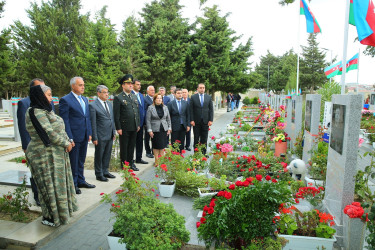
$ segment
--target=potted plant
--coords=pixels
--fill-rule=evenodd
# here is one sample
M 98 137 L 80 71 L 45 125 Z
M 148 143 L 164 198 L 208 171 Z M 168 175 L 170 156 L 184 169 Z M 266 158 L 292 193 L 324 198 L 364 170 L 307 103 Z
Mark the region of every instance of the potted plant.
M 208 187 L 200 188 L 198 188 L 199 195 L 200 197 L 205 196 L 211 196 L 216 194 L 221 190 L 227 189 L 226 188 L 227 186 L 226 175 L 222 175 L 220 178 L 220 179 L 214 177 L 210 179 L 209 178 L 208 184 L 209 182 Z
M 325 184 L 327 168 L 328 147 L 328 143 L 319 140 L 316 151 L 315 149 L 311 158 L 310 163 L 309 161 L 310 165 L 308 172 L 311 178 L 307 177 L 305 179 L 307 183 L 313 183 L 313 185 L 318 186 L 324 186 Z
M 210 203 L 204 206 L 202 218 L 197 223 L 198 238 L 204 241 L 207 247 L 213 244 L 217 247 L 227 247 L 241 249 L 249 246 L 256 240 L 269 237 L 274 231 L 274 227 L 272 223 L 273 218 L 281 203 L 290 201 L 291 193 L 286 184 L 270 178 L 259 175 L 254 178 L 248 178 L 244 181 L 238 181 L 234 184 L 229 185 L 228 189 L 220 192 L 211 199 Z
M 302 213 L 294 207 L 287 208 L 284 204 L 280 208 L 280 216 L 275 216 L 274 221 L 278 230 L 278 236 L 289 240 L 284 249 L 320 249 L 320 247 L 324 247 L 324 249 L 333 249 L 333 243 L 337 240 L 334 236 L 336 230 L 332 227 L 334 224 L 332 215 L 315 210 L 307 211 Z
M 343 223 L 344 227 L 344 245 L 345 249 L 352 250 L 363 249 L 363 245 L 365 237 L 366 231 L 366 221 L 362 219 L 363 213 L 364 215 L 364 210 L 359 202 L 352 202 L 351 204 L 346 206 L 344 209 Z
M 300 199 L 304 199 L 308 201 L 311 206 L 312 209 L 322 209 L 322 201 L 324 197 L 324 187 L 321 187 L 323 186 L 317 188 L 313 186 L 310 186 L 306 187 L 300 187 L 298 191 L 295 195 L 297 204 L 299 200 Z
M 110 194 L 106 194 L 102 193 L 103 197 L 102 202 L 106 202 L 111 204 L 110 211 L 114 214 L 113 221 L 114 219 L 113 230 L 110 235 L 118 237 L 118 242 L 124 244 L 125 242 L 128 249 L 180 249 L 185 243 L 189 241 L 189 231 L 185 230 L 185 218 L 176 212 L 171 204 L 161 203 L 154 193 L 155 190 L 152 184 L 140 180 L 131 169 L 125 166 L 121 173 L 124 180 L 116 194 L 116 198 L 113 200 Z M 123 245 L 122 250 L 126 247 Z

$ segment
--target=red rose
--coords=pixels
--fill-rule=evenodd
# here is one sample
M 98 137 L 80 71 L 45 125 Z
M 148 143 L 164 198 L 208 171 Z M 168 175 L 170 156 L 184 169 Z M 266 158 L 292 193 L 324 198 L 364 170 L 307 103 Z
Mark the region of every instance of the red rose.
M 262 175 L 256 175 L 256 179 L 259 181 L 261 181 L 263 177 Z
M 295 198 L 295 202 L 298 204 L 299 203 L 299 199 L 297 198 Z
M 232 184 L 228 187 L 230 190 L 234 190 L 235 189 L 235 185 L 233 184 Z
M 268 174 L 265 178 L 267 181 L 271 180 L 271 178 Z
M 229 200 L 230 199 L 232 198 L 232 193 L 228 192 L 225 193 L 225 198 Z
M 196 227 L 199 228 L 201 224 L 200 222 L 196 222 Z
M 206 212 L 203 212 L 202 215 L 202 217 L 205 217 L 207 215 Z
M 129 166 L 129 162 L 125 161 L 124 160 L 124 164 L 127 166 Z
M 215 205 L 215 200 L 212 200 L 209 205 L 211 207 L 215 207 L 216 203 Z
M 202 161 L 207 161 L 207 159 L 208 158 L 204 157 L 203 156 Z
M 244 187 L 248 187 L 250 185 L 250 181 L 249 183 L 247 180 L 242 183 L 242 184 Z
M 210 214 L 214 213 L 214 208 L 213 207 L 209 207 L 208 212 L 206 213 Z
M 195 148 L 194 151 L 197 152 L 198 152 L 198 148 Z
M 182 150 L 181 153 L 184 154 L 187 152 L 184 150 Z
M 24 159 L 22 159 L 22 163 L 25 164 L 26 162 L 26 160 Z
M 273 184 L 274 183 L 277 183 L 277 180 L 276 179 L 272 179 Z
M 208 206 L 206 204 L 203 209 L 203 211 L 207 212 L 208 210 Z
M 206 223 L 206 220 L 203 216 L 200 220 L 201 223 L 204 224 Z
M 100 193 L 100 195 L 104 195 L 104 193 Z
M 239 181 L 239 180 L 235 182 L 235 185 L 238 186 L 242 186 L 242 181 Z

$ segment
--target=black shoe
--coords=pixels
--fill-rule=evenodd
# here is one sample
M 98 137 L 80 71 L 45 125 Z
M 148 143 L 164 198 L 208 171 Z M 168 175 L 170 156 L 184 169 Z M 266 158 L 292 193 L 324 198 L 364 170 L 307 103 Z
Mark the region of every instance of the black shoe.
M 151 154 L 146 154 L 146 157 L 150 158 L 154 158 L 153 154 L 149 153 Z
M 109 178 L 115 178 L 117 177 L 109 173 L 108 174 L 104 174 L 103 176 Z
M 76 190 L 76 194 L 81 194 L 81 190 L 77 187 L 74 189 Z
M 133 163 L 131 167 L 130 168 L 134 171 L 139 171 L 139 170 L 134 163 Z
M 148 164 L 149 163 L 145 161 L 141 159 L 142 160 L 136 160 L 136 163 L 144 164 Z
M 77 185 L 79 186 L 77 187 L 82 188 L 94 188 L 97 186 L 88 183 L 86 182 L 82 183 Z
M 40 207 L 41 206 L 40 202 L 38 198 L 35 198 L 36 205 Z
M 96 180 L 98 180 L 104 182 L 108 182 L 108 179 L 106 177 L 102 176 L 98 176 L 97 178 L 96 176 Z
M 191 151 L 191 148 L 189 147 L 186 148 L 187 151 Z

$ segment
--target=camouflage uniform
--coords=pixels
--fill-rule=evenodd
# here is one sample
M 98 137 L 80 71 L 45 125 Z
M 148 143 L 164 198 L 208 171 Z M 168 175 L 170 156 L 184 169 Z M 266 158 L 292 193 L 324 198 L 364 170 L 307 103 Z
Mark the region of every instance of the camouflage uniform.
M 51 147 L 45 147 L 34 127 L 29 116 L 29 109 L 26 113 L 26 128 L 32 139 L 27 147 L 26 156 L 29 163 L 31 172 L 36 183 L 39 193 L 39 198 L 42 210 L 42 215 L 46 218 L 53 219 L 56 226 L 62 224 L 66 224 L 73 211 L 78 210 L 73 179 L 70 165 L 69 154 L 65 151 L 69 143 L 69 139 L 65 131 L 65 126 L 63 120 L 53 112 L 49 112 L 41 109 L 34 109 L 36 118 L 48 135 L 51 142 Z
M 120 156 L 122 165 L 126 161 L 133 164 L 134 156 L 134 150 L 136 143 L 137 129 L 140 125 L 140 118 L 139 114 L 138 101 L 136 96 L 131 92 L 129 96 L 125 92 L 121 92 L 120 94 L 114 97 L 113 106 L 114 119 L 116 130 L 122 130 L 122 136 L 119 136 L 120 142 Z

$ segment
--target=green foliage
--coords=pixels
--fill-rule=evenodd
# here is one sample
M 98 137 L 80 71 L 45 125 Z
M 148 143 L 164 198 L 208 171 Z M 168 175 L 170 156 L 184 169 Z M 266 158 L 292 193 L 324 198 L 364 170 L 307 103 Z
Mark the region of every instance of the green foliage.
M 299 159 L 302 159 L 303 153 L 303 148 L 302 144 L 304 135 L 304 129 L 302 128 L 298 135 L 294 144 L 294 146 L 291 152 Z
M 278 227 L 281 234 L 283 234 L 292 235 L 294 231 L 298 229 L 297 223 L 296 222 L 291 215 L 287 214 L 282 214 L 278 223 Z
M 286 242 L 284 238 L 278 237 L 275 239 L 274 239 L 271 237 L 265 237 L 267 238 L 256 239 L 252 240 L 250 245 L 244 249 L 249 250 L 277 250 L 282 249 L 283 246 L 285 246 Z
M 184 195 L 191 197 L 196 197 L 199 195 L 198 190 L 198 188 L 206 187 L 208 182 L 208 180 L 206 176 L 202 175 L 198 175 L 192 172 L 180 171 L 178 171 L 175 176 L 176 180 L 176 190 Z
M 189 34 L 190 28 L 187 19 L 182 18 L 181 11 L 182 7 L 177 0 L 162 0 L 147 3 L 140 14 L 142 18 L 142 22 L 140 22 L 139 31 L 142 47 L 142 49 L 147 56 L 143 61 L 145 66 L 144 70 L 148 74 L 144 80 L 154 84 L 157 87 L 163 86 L 167 88 L 172 84 L 181 85 L 184 78 L 185 64 L 189 42 Z
M 290 185 L 292 193 L 294 194 L 298 192 L 299 190 L 299 188 L 304 187 L 305 187 L 304 181 L 300 180 L 293 180 Z
M 69 81 L 72 77 L 78 75 L 78 65 L 77 61 L 78 53 L 77 49 L 81 47 L 87 41 L 88 33 L 88 16 L 80 14 L 80 0 L 52 0 L 54 1 L 42 2 L 39 6 L 36 2 L 31 3 L 31 7 L 26 11 L 33 26 L 27 26 L 20 21 L 16 21 L 13 27 L 15 41 L 22 52 L 22 57 L 21 66 L 25 72 L 25 76 L 29 79 L 37 77 L 43 78 L 48 86 L 50 86 L 56 95 L 61 96 L 65 94 L 70 90 Z
M 120 57 L 119 48 L 117 42 L 117 35 L 109 19 L 105 17 L 108 6 L 104 6 L 96 15 L 94 23 L 89 23 L 88 31 L 89 35 L 86 39 L 85 43 L 78 49 L 78 74 L 84 78 L 85 82 L 85 91 L 86 95 L 96 95 L 96 87 L 99 85 L 104 85 L 108 87 L 110 93 L 114 93 L 118 88 L 117 78 L 121 77 L 119 55 Z
M 248 123 L 244 123 L 246 124 L 241 125 L 241 131 L 246 131 L 246 132 L 251 130 L 253 126 Z
M 251 103 L 251 99 L 247 96 L 242 100 L 244 101 L 242 101 L 244 105 L 250 105 Z
M 369 183 L 371 181 L 375 178 L 375 151 L 374 151 L 364 153 L 363 157 L 369 156 L 371 158 L 369 166 L 366 166 L 364 171 L 360 170 L 359 169 L 355 177 L 355 199 L 361 202 L 362 207 L 364 208 L 365 212 L 362 219 L 367 221 L 367 228 L 369 232 L 366 238 L 366 242 L 368 243 L 369 249 L 375 249 L 375 192 L 370 188 Z M 368 214 L 366 218 L 366 213 Z
M 308 40 L 308 46 L 302 46 L 302 60 L 300 60 L 300 85 L 299 85 L 302 90 L 311 90 L 309 91 L 315 90 L 322 85 L 328 81 L 324 73 L 324 68 L 329 64 L 325 62 L 325 53 L 319 50 L 319 44 L 316 39 L 317 34 L 309 34 Z
M 318 89 L 317 93 L 321 95 L 321 105 L 320 116 L 320 120 L 322 123 L 324 116 L 324 111 L 325 107 L 324 103 L 327 102 L 331 102 L 332 95 L 335 94 L 340 94 L 341 92 L 341 86 L 332 79 L 332 81 L 324 84 Z
M 112 203 L 111 212 L 115 214 L 113 228 L 114 233 L 123 237 L 119 241 L 127 244 L 127 248 L 132 249 L 180 249 L 185 243 L 189 241 L 189 233 L 185 227 L 185 219 L 174 210 L 172 204 L 165 204 L 156 199 L 153 191 L 153 187 L 150 183 L 139 180 L 132 170 L 125 168 L 122 172 L 124 181 L 121 186 L 120 190 L 116 192 L 116 199 L 114 202 L 109 194 L 104 194 L 102 202 Z
M 209 180 L 209 187 L 213 190 L 220 191 L 218 190 L 223 190 L 227 188 L 227 184 L 226 181 L 227 177 L 224 175 L 220 176 L 220 179 L 214 177 L 210 179 Z
M 317 148 L 313 153 L 311 160 L 311 166 L 309 170 L 309 174 L 311 175 L 313 179 L 320 180 L 324 180 L 325 182 L 326 177 L 327 167 L 328 147 L 328 143 L 321 141 L 320 141 Z
M 205 195 L 207 196 L 198 197 L 193 200 L 193 209 L 197 210 L 201 210 L 206 204 L 208 206 L 211 200 L 213 195 L 212 196 L 210 195 Z
M 31 205 L 28 200 L 29 192 L 27 191 L 26 184 L 26 177 L 25 179 L 24 177 L 23 182 L 21 185 L 17 187 L 13 193 L 9 191 L 8 194 L 4 194 L 0 199 L 0 211 L 3 213 L 10 214 L 12 220 L 20 222 L 24 222 L 28 220 L 29 220 L 28 215 L 24 212 L 29 211 L 29 208 Z
M 0 36 L 0 93 L 10 92 L 15 89 L 15 85 L 7 83 L 9 79 L 15 72 L 15 68 L 14 70 L 15 65 L 12 59 L 12 52 L 10 47 L 11 31 L 10 29 L 5 29 L 1 31 Z
M 198 236 L 200 240 L 204 240 L 207 247 L 214 243 L 218 246 L 224 243 L 232 247 L 241 248 L 241 245 L 245 247 L 250 244 L 252 240 L 262 237 L 268 237 L 274 230 L 272 220 L 281 203 L 288 202 L 290 198 L 290 191 L 286 185 L 280 182 L 275 183 L 264 181 L 254 181 L 254 185 L 248 186 L 236 186 L 233 190 L 225 191 L 220 195 L 220 193 L 211 201 L 210 206 L 214 211 L 210 213 L 211 209 L 205 208 L 207 215 L 201 221 L 198 231 Z
M 120 34 L 120 43 L 119 41 L 120 49 L 119 47 L 122 61 L 121 66 L 121 70 L 124 74 L 129 73 L 135 76 L 139 79 L 147 79 L 150 75 L 146 62 L 150 58 L 148 58 L 142 45 L 142 41 L 140 38 L 140 32 L 139 23 L 136 19 L 133 15 L 128 17 L 123 24 L 123 29 Z M 148 82 L 147 80 L 144 82 Z

